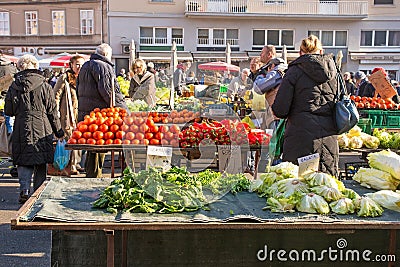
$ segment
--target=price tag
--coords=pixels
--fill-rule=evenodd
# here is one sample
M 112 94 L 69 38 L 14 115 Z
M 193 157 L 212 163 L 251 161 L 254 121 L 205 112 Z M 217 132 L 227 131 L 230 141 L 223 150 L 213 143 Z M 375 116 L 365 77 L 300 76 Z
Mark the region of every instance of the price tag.
M 218 148 L 219 167 L 219 171 L 221 172 L 225 171 L 226 173 L 233 174 L 242 173 L 243 169 L 242 168 L 242 158 L 241 147 L 239 146 L 220 145 Z
M 315 172 L 318 171 L 319 163 L 320 158 L 319 153 L 315 153 L 304 157 L 298 158 L 299 167 L 299 171 L 298 176 L 301 177 L 306 174 L 311 172 Z
M 165 171 L 171 168 L 172 154 L 172 147 L 154 146 L 148 146 L 147 149 L 146 170 L 150 167 L 161 169 Z
M 396 91 L 391 84 L 386 78 L 384 74 L 381 70 L 378 71 L 370 75 L 368 79 L 374 87 L 376 91 L 380 96 L 382 98 L 389 98 L 393 97 L 396 93 Z

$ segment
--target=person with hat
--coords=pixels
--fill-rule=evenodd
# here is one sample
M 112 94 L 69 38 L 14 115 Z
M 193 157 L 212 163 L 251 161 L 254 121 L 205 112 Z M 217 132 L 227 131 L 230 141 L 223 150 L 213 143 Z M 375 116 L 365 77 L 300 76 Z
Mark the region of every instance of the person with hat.
M 370 97 L 374 97 L 375 93 L 375 89 L 373 85 L 369 82 L 364 72 L 362 71 L 357 71 L 354 76 L 356 81 L 355 86 L 356 84 L 357 90 L 357 96 L 364 97 L 362 96 Z
M 343 74 L 343 78 L 345 82 L 347 94 L 351 95 L 355 95 L 357 89 L 353 82 L 351 77 L 351 73 L 350 72 L 346 72 Z

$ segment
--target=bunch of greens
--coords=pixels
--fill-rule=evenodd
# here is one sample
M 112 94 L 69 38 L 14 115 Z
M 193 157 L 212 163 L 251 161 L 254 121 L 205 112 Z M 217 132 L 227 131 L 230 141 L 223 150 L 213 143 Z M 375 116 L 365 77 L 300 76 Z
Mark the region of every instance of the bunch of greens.
M 243 174 L 231 175 L 233 174 L 222 175 L 221 173 L 208 170 L 195 174 L 188 172 L 186 168 L 172 167 L 170 170 L 163 172 L 153 168 L 134 173 L 129 168 L 125 169 L 123 177 L 113 180 L 110 185 L 103 191 L 98 199 L 93 203 L 93 207 L 98 208 L 106 208 L 107 211 L 116 213 L 119 210 L 134 212 L 139 212 L 152 213 L 156 212 L 163 213 L 170 213 L 188 211 L 193 211 L 204 207 L 209 201 L 203 192 L 208 189 L 216 195 L 221 196 L 230 190 L 234 193 L 239 191 L 248 190 L 250 182 Z

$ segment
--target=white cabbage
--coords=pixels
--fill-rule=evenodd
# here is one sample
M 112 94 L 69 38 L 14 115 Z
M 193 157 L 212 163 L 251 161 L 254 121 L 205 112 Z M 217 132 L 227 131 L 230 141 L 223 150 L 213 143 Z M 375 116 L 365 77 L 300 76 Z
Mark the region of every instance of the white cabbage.
M 329 187 L 324 185 L 325 186 L 318 186 L 311 188 L 311 191 L 323 197 L 328 202 L 335 201 L 343 197 L 342 193 L 336 188 Z
M 351 214 L 355 212 L 355 208 L 352 200 L 348 198 L 341 198 L 329 204 L 329 205 L 332 211 L 337 214 Z
M 362 139 L 358 136 L 354 136 L 349 139 L 349 143 L 348 147 L 351 149 L 355 149 L 362 148 L 363 144 L 363 143 Z
M 390 150 L 382 150 L 382 151 L 371 153 L 369 153 L 367 157 L 369 164 L 372 168 L 378 169 L 389 173 L 395 178 L 399 180 L 400 180 L 400 155 L 398 155 Z
M 307 193 L 309 194 L 304 194 L 300 201 L 298 202 L 296 206 L 297 210 L 301 212 L 312 213 L 326 214 L 330 212 L 329 206 L 327 202 L 326 202 L 324 198 L 314 193 Z
M 340 134 L 342 135 L 338 135 L 338 143 L 340 148 L 348 148 L 349 142 L 349 138 L 345 135 L 347 134 Z
M 387 190 L 395 190 L 399 184 L 399 181 L 394 179 L 393 178 L 389 173 L 377 169 L 360 167 L 359 169 L 353 177 L 353 180 L 359 182 L 362 186 L 379 190 L 389 189 Z
M 354 205 L 357 212 L 357 215 L 361 217 L 374 217 L 381 216 L 383 212 L 383 210 L 380 206 L 380 205 L 370 198 L 368 197 L 363 197 L 353 200 Z
M 400 212 L 400 194 L 390 190 L 381 190 L 374 193 L 367 193 L 364 195 L 370 198 L 380 205 L 388 209 Z

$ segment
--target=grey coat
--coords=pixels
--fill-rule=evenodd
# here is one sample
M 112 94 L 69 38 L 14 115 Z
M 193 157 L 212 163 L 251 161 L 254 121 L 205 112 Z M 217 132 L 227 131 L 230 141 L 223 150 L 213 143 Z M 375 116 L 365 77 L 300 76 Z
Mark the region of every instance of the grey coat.
M 301 56 L 289 64 L 289 67 L 284 77 L 275 99 L 272 109 L 275 115 L 280 118 L 287 118 L 283 149 L 283 160 L 292 162 L 298 165 L 297 158 L 315 153 L 319 153 L 320 157 L 320 163 L 319 170 L 333 175 L 338 176 L 338 157 L 339 152 L 333 111 L 334 107 L 334 98 L 337 92 L 336 83 L 333 81 L 333 88 L 328 85 L 328 81 L 335 79 L 337 73 L 335 63 L 331 57 L 327 55 L 313 55 L 307 54 Z

